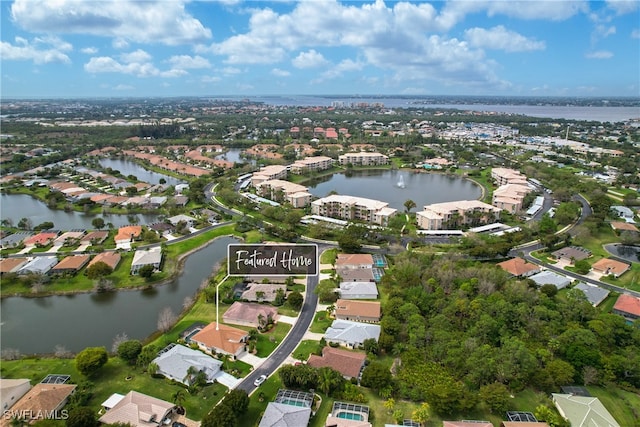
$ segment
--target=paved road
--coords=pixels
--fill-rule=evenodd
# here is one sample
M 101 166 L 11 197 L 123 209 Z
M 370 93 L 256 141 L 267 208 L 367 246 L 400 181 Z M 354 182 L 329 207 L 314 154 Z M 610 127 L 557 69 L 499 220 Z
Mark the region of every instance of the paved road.
M 269 376 L 275 372 L 298 345 L 311 324 L 316 311 L 318 300 L 317 296 L 314 292 L 319 280 L 319 275 L 315 276 L 308 276 L 304 303 L 297 320 L 288 334 L 283 341 L 261 366 L 256 369 L 241 381 L 236 388 L 245 391 L 249 394 L 255 390 L 254 381 L 262 374 Z M 323 250 L 319 247 L 320 254 Z
M 525 259 L 530 262 L 544 267 L 549 270 L 553 271 L 590 284 L 596 285 L 604 289 L 620 293 L 626 293 L 640 298 L 640 292 L 634 291 L 580 275 L 556 266 L 542 262 L 530 254 L 545 247 L 536 241 L 515 248 L 510 251 L 510 256 L 519 256 L 521 253 Z M 584 222 L 585 219 L 592 214 L 592 210 L 587 200 L 580 195 L 576 195 L 572 198 L 581 203 L 582 207 L 580 218 L 569 228 L 565 231 L 573 235 L 576 226 Z

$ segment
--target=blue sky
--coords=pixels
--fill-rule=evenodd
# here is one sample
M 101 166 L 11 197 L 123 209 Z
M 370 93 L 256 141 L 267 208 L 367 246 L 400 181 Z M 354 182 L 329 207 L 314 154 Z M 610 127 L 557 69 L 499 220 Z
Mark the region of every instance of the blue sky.
M 167 0 L 153 1 L 19 0 L 1 2 L 1 97 L 41 97 L 238 96 L 314 94 L 407 95 L 620 96 L 640 96 L 640 1 L 552 1 L 344 1 L 322 0 L 268 2 L 233 0 L 205 1 Z

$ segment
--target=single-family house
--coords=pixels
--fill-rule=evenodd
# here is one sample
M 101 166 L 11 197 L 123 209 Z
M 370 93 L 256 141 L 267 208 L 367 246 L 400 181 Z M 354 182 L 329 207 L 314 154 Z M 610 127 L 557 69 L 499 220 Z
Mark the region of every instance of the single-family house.
M 52 268 L 51 273 L 56 274 L 63 274 L 67 273 L 74 274 L 84 267 L 90 260 L 90 255 L 75 255 L 71 256 L 68 256 L 64 258 Z
M 248 332 L 243 330 L 222 324 L 212 322 L 191 337 L 190 340 L 195 343 L 203 350 L 209 353 L 218 353 L 227 354 L 231 356 L 235 359 L 245 351 L 248 337 Z
M 335 263 L 336 268 L 373 268 L 374 262 L 372 254 L 338 254 Z
M 57 237 L 58 233 L 56 232 L 44 232 L 44 231 L 30 237 L 26 238 L 23 242 L 25 246 L 37 246 L 35 245 L 46 246 Z
M 352 378 L 358 378 L 360 373 L 364 366 L 366 359 L 366 354 L 342 349 L 325 346 L 322 350 L 322 356 L 311 354 L 308 359 L 307 364 L 315 368 L 329 367 L 339 372 L 348 380 Z
M 23 396 L 31 389 L 31 385 L 29 379 L 8 379 L 0 379 L 0 404 L 3 412 L 12 407 Z
M 67 384 L 38 383 L 23 395 L 10 409 L 11 413 L 18 414 L 22 414 L 27 422 L 32 423 L 39 420 L 45 419 L 46 415 L 62 410 L 69 398 L 75 391 L 77 385 Z M 11 420 L 3 417 L 0 423 L 2 427 L 9 426 Z
M 602 427 L 620 427 L 620 425 L 597 397 L 580 396 L 571 394 L 562 394 L 552 393 L 552 400 L 558 411 L 565 419 L 569 421 L 571 427 L 591 427 L 595 426 Z
M 292 404 L 269 402 L 258 426 L 259 427 L 304 427 L 308 425 L 311 414 L 311 408 L 292 405 Z
M 163 253 L 160 247 L 155 247 L 145 250 L 136 250 L 133 257 L 131 268 L 131 275 L 137 275 L 142 267 L 147 265 L 151 265 L 154 267 L 154 271 L 160 271 L 163 258 Z
M 345 299 L 353 300 L 360 299 L 378 299 L 378 293 L 377 286 L 375 282 L 341 282 L 339 285 L 339 290 L 340 298 Z
M 222 362 L 200 351 L 189 348 L 182 345 L 173 345 L 169 348 L 165 348 L 153 361 L 158 367 L 157 373 L 162 375 L 168 378 L 188 386 L 191 380 L 188 373 L 189 369 L 193 367 L 198 371 L 204 373 L 208 383 L 213 383 L 221 370 Z
M 375 282 L 375 278 L 373 268 L 357 268 L 341 267 L 337 267 L 336 272 L 338 276 L 341 280 L 341 282 Z
M 627 232 L 638 233 L 639 229 L 633 224 L 628 222 L 612 221 L 610 224 L 613 230 L 618 233 Z
M 580 261 L 588 258 L 592 256 L 591 250 L 576 246 L 569 246 L 557 250 L 551 253 L 552 256 L 558 260 L 564 260 L 569 262 L 572 264 L 576 261 Z
M 179 207 L 183 207 L 186 206 L 189 201 L 189 198 L 186 196 L 181 195 L 178 195 L 174 196 L 174 204 Z
M 640 318 L 640 298 L 627 294 L 621 294 L 616 301 L 613 307 L 612 312 L 623 316 L 626 318 L 633 320 Z
M 141 236 L 142 231 L 142 227 L 137 225 L 128 225 L 130 226 L 119 227 L 118 232 L 114 238 L 116 245 L 129 243 Z
M 612 275 L 617 278 L 631 268 L 629 264 L 609 258 L 604 258 L 592 264 L 592 271 L 600 273 L 603 275 Z
M 172 224 L 165 222 L 157 222 L 159 223 L 154 223 L 148 226 L 148 228 L 156 232 L 156 233 L 162 237 L 165 237 L 170 235 L 175 231 L 176 227 Z
M 107 252 L 103 252 L 95 256 L 89 263 L 88 268 L 97 263 L 98 262 L 103 262 L 113 270 L 115 270 L 121 260 L 121 256 L 120 253 L 113 251 L 109 251 Z
M 248 283 L 240 298 L 247 301 L 264 302 L 273 302 L 279 293 L 286 294 L 287 287 L 285 284 L 263 283 Z
M 528 421 L 505 421 L 501 422 L 500 427 L 550 427 L 548 423 L 535 421 L 536 422 Z
M 332 409 L 325 422 L 325 427 L 373 427 L 369 420 L 370 411 L 368 406 L 348 402 L 334 401 Z
M 27 274 L 31 273 L 36 274 L 47 274 L 58 262 L 57 257 L 53 256 L 38 256 L 33 258 L 17 271 L 19 275 L 20 274 Z
M 633 210 L 626 206 L 616 205 L 610 207 L 611 211 L 617 216 L 623 219 L 627 222 L 633 222 L 634 214 Z
M 487 421 L 471 420 L 466 420 L 464 421 L 443 421 L 443 427 L 493 427 L 492 423 Z
M 5 236 L 0 240 L 0 248 L 4 249 L 17 247 L 21 245 L 24 240 L 32 236 L 33 234 L 32 232 L 24 231 L 18 231 L 18 232 Z
M 185 223 L 187 228 L 191 228 L 194 227 L 194 226 L 197 221 L 197 219 L 193 217 L 187 215 L 181 214 L 168 218 L 168 220 L 172 225 L 177 226 L 180 222 L 184 222 Z
M 97 245 L 101 244 L 105 241 L 108 236 L 109 232 L 107 231 L 91 231 L 81 237 L 80 242 L 82 244 L 86 244 Z
M 270 319 L 276 320 L 278 311 L 275 307 L 268 305 L 253 303 L 236 301 L 226 311 L 223 316 L 223 322 L 233 324 L 244 326 L 256 327 L 257 328 L 266 325 L 267 319 L 272 318 Z
M 303 427 L 307 426 L 312 413 L 311 408 L 313 401 L 313 395 L 310 393 L 280 389 L 278 392 L 274 401 L 269 403 L 265 411 L 259 424 L 259 427 Z
M 555 286 L 559 290 L 564 288 L 570 284 L 572 280 L 567 277 L 548 270 L 546 270 L 529 277 L 529 279 L 533 280 L 538 286 L 542 286 L 546 284 L 550 284 Z
M 362 301 L 356 300 L 338 299 L 335 304 L 335 315 L 336 319 L 370 323 L 377 323 L 380 321 L 381 311 L 381 306 L 379 301 Z
M 134 391 L 131 391 L 120 398 L 117 403 L 113 404 L 117 399 L 110 399 L 113 406 L 100 417 L 99 421 L 104 424 L 114 424 L 116 423 L 127 424 L 133 427 L 156 427 L 171 424 L 165 421 L 170 419 L 176 408 L 174 404 L 163 400 Z
M 579 290 L 583 292 L 589 302 L 595 307 L 596 307 L 606 299 L 610 292 L 608 290 L 595 285 L 583 282 L 579 282 L 574 288 Z
M 29 259 L 21 257 L 22 258 L 8 258 L 0 259 L 0 276 L 8 273 L 15 273 L 27 263 Z
M 65 244 L 73 244 L 81 241 L 82 237 L 85 235 L 85 231 L 68 231 L 63 233 L 54 240 L 53 244 L 61 246 Z
M 540 267 L 532 263 L 528 262 L 522 258 L 517 257 L 512 259 L 498 263 L 497 266 L 501 268 L 510 274 L 517 277 L 528 277 L 541 271 Z
M 336 319 L 326 331 L 324 337 L 326 341 L 330 343 L 332 342 L 347 346 L 354 348 L 362 346 L 366 339 L 373 339 L 378 340 L 380 335 L 381 329 L 380 325 L 343 320 Z

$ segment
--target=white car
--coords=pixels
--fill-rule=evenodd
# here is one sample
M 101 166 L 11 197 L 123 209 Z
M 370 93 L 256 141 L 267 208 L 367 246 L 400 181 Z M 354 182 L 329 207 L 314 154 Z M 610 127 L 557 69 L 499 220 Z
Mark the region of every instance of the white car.
M 257 387 L 261 385 L 267 378 L 267 376 L 265 375 L 261 375 L 261 376 L 257 378 L 254 382 L 254 385 Z

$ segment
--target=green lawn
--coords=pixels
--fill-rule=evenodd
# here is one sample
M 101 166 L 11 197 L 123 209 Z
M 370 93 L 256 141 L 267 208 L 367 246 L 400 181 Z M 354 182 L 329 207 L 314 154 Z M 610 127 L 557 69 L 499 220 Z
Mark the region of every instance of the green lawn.
M 299 344 L 293 353 L 293 357 L 298 360 L 304 361 L 308 360 L 310 354 L 314 353 L 319 347 L 318 341 L 310 340 L 302 340 Z
M 329 326 L 330 326 L 333 321 L 328 315 L 327 311 L 323 310 L 316 313 L 314 317 L 314 321 L 312 323 L 310 327 L 310 331 L 316 333 L 324 333 Z
M 269 377 L 264 383 L 257 388 L 250 397 L 250 401 L 248 409 L 239 419 L 237 424 L 238 426 L 247 427 L 257 426 L 269 402 L 273 401 L 279 389 L 283 388 L 282 384 L 279 377 L 276 372 Z
M 603 404 L 621 426 L 640 427 L 640 396 L 635 393 L 629 392 L 619 389 L 611 389 L 592 386 L 588 386 L 587 389 L 594 397 L 598 397 Z
M 338 249 L 334 248 L 333 249 L 329 249 L 324 251 L 320 256 L 320 263 L 323 264 L 334 264 L 336 259 L 337 259 Z
M 153 378 L 138 368 L 127 365 L 117 357 L 113 357 L 90 380 L 93 385 L 93 394 L 88 405 L 98 413 L 102 403 L 113 393 L 125 394 L 132 390 L 144 393 L 171 402 L 173 394 L 179 390 L 185 390 L 183 386 L 163 378 Z M 78 383 L 85 379 L 75 368 L 75 363 L 73 359 L 57 359 L 24 359 L 17 361 L 2 361 L 1 373 L 3 378 L 29 378 L 33 384 L 40 381 L 49 373 L 70 375 L 72 383 Z M 185 405 L 189 419 L 200 420 L 226 392 L 226 387 L 216 383 L 207 386 L 195 395 L 185 394 Z
M 261 357 L 268 357 L 282 341 L 293 325 L 285 323 L 278 323 L 274 328 L 267 332 L 259 334 L 256 349 L 256 356 Z

